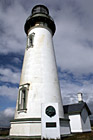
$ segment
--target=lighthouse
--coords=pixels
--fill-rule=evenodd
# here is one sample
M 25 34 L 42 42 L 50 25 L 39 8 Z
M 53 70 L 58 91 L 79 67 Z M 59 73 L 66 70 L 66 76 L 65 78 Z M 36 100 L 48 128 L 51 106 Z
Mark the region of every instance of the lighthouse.
M 66 121 L 65 125 L 68 121 L 68 120 L 64 118 L 64 114 L 61 96 L 61 93 L 58 78 L 57 69 L 54 50 L 53 43 L 53 36 L 55 32 L 56 28 L 55 24 L 52 18 L 49 14 L 49 11 L 47 7 L 43 5 L 36 5 L 32 10 L 31 14 L 27 19 L 24 26 L 24 29 L 27 36 L 27 43 L 26 45 L 24 57 L 23 64 L 20 81 L 18 96 L 16 106 L 16 108 L 14 120 L 11 121 L 11 125 L 10 134 L 11 137 L 25 138 L 52 138 L 57 139 L 55 138 L 60 138 L 61 134 L 61 130 L 63 134 L 63 128 L 62 123 L 63 125 Z M 69 131 L 69 127 L 68 130 L 66 131 Z

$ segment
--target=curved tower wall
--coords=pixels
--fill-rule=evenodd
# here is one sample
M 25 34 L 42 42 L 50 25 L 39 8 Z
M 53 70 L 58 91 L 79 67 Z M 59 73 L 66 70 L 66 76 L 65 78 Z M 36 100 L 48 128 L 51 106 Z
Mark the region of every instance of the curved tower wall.
M 28 49 L 26 47 L 24 58 L 22 71 L 21 76 L 20 85 L 25 85 L 23 84 L 29 83 L 28 95 L 26 113 L 22 112 L 23 113 L 19 113 L 19 111 L 16 111 L 15 118 L 15 119 L 18 118 L 35 118 L 40 117 L 41 119 L 41 104 L 44 103 L 58 103 L 59 105 L 59 114 L 62 119 L 64 116 L 62 103 L 60 90 L 57 72 L 57 70 L 54 52 L 53 44 L 52 35 L 51 31 L 43 26 L 37 26 L 29 30 L 28 36 L 33 33 L 34 33 L 34 36 L 33 47 Z M 16 108 L 17 110 L 18 108 L 18 103 Z

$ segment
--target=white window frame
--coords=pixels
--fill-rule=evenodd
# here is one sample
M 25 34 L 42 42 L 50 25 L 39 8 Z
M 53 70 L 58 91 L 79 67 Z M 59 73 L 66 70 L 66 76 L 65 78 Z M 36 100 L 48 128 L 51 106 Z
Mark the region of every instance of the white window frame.
M 18 111 L 21 110 L 27 110 L 27 100 L 29 87 L 30 84 L 26 83 L 28 84 L 20 85 L 19 88 L 18 103 Z M 23 96 L 24 96 L 24 97 L 23 98 Z
M 28 35 L 27 42 L 27 49 L 32 48 L 33 48 L 34 44 L 34 39 L 35 33 L 30 33 L 32 34 Z

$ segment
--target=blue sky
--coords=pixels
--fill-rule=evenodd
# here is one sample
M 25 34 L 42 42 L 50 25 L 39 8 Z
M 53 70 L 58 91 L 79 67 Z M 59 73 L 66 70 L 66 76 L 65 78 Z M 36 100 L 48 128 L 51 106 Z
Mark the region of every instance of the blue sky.
M 93 113 L 93 1 L 91 0 L 56 0 L 52 1 L 48 0 L 14 0 L 16 1 L 10 0 L 0 0 L 0 122 L 2 122 L 0 125 L 8 125 L 9 119 L 13 117 L 15 109 L 17 96 L 18 92 L 18 87 L 20 79 L 20 76 L 23 58 L 26 45 L 26 35 L 24 31 L 24 25 L 27 18 L 30 14 L 33 7 L 37 4 L 44 4 L 49 8 L 50 14 L 53 18 L 55 22 L 56 26 L 56 32 L 53 38 L 56 58 L 58 69 L 58 73 L 59 77 L 62 96 L 63 102 L 64 104 L 77 102 L 77 93 L 82 91 L 83 95 L 83 99 L 89 106 Z

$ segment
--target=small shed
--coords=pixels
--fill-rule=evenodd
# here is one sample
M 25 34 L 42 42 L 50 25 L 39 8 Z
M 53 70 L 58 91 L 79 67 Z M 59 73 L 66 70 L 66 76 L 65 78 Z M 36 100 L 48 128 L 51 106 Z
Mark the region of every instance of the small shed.
M 89 108 L 85 102 L 81 101 L 75 104 L 65 105 L 63 106 L 64 110 L 65 116 L 66 117 L 70 119 L 70 123 L 71 133 L 86 132 L 92 131 L 91 130 L 91 126 L 90 122 L 89 115 L 91 115 L 91 110 L 90 112 Z

